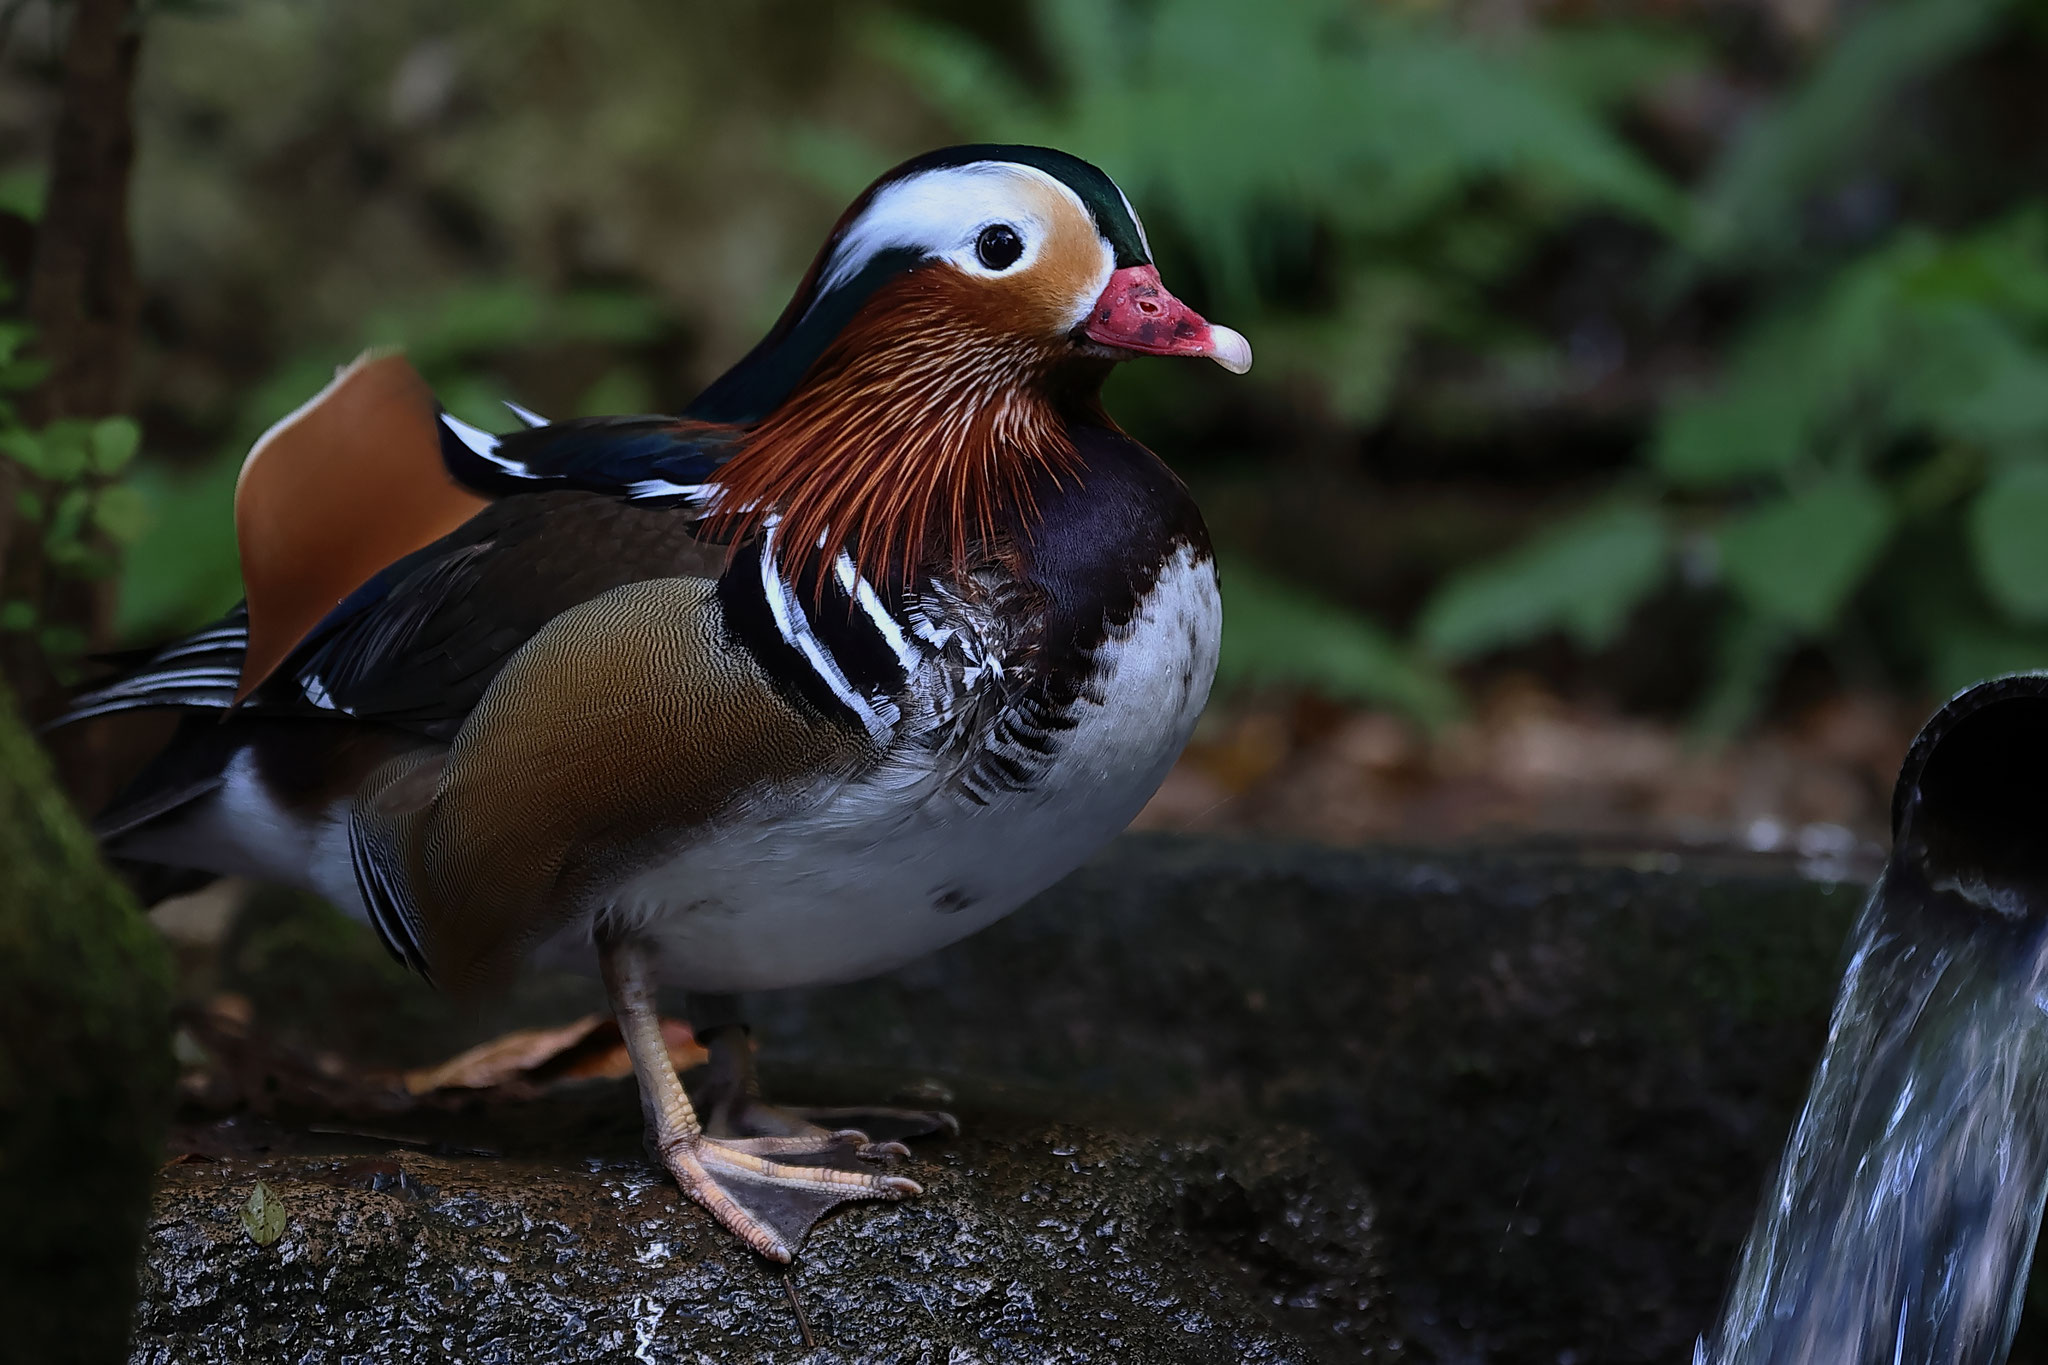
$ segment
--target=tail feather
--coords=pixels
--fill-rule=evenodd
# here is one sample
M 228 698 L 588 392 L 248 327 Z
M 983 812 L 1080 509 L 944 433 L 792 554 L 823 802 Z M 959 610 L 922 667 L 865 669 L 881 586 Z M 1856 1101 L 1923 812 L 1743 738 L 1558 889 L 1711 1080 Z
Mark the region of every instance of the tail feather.
M 112 857 L 127 857 L 135 852 L 124 844 L 128 837 L 209 797 L 224 785 L 226 766 L 246 741 L 235 726 L 222 724 L 219 717 L 200 711 L 188 711 L 173 736 L 92 820 L 92 831 Z M 159 861 L 154 856 L 144 856 L 144 861 Z
M 132 832 L 219 790 L 224 782 L 224 775 L 218 769 L 173 786 L 158 785 L 154 780 L 137 781 L 92 822 L 92 834 L 110 847 Z M 158 775 L 152 770 L 145 777 L 155 779 Z
M 68 709 L 44 728 L 51 729 L 100 716 L 142 709 L 173 707 L 225 710 L 234 703 L 248 642 L 247 610 L 240 607 L 221 621 L 141 656 L 122 677 L 74 697 Z

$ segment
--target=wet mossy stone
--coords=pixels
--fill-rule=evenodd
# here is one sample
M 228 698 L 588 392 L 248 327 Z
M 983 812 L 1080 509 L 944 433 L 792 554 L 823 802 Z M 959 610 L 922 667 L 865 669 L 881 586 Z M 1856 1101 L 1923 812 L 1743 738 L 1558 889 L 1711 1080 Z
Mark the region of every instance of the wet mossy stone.
M 896 1323 L 906 1360 L 1100 1359 L 1193 1292 L 1226 1305 L 1166 1359 L 1233 1360 L 1248 1341 L 1288 1342 L 1289 1360 L 1399 1343 L 1401 1359 L 1519 1362 L 1681 1360 L 1712 1319 L 1733 1258 L 1817 1058 L 1860 886 L 1812 880 L 1787 860 L 1550 850 L 1347 850 L 1149 836 L 1121 839 L 1087 868 L 996 927 L 878 981 L 763 998 L 752 1003 L 770 1095 L 831 1103 L 881 1100 L 907 1079 L 954 1089 L 968 1134 L 957 1148 L 923 1145 L 909 1170 L 932 1194 L 901 1206 L 850 1206 L 823 1224 L 796 1275 L 807 1306 L 821 1293 L 836 1349 L 859 1360 L 865 1322 Z M 1139 1201 L 1179 1212 L 1092 1235 L 1112 1263 L 1153 1267 L 1112 1285 L 1125 1307 L 1070 1289 L 1030 1292 L 1044 1338 L 1004 1338 L 999 1311 L 863 1319 L 844 1303 L 917 1302 L 919 1266 L 971 1227 L 990 1285 L 1036 1286 L 1027 1262 L 1074 1234 L 1063 1220 L 1039 1229 L 1019 1171 L 1041 1168 L 1068 1200 L 1110 1179 L 1048 1160 L 1056 1118 L 1135 1161 L 1174 1169 L 1191 1149 L 1255 1153 L 1274 1140 L 1329 1207 L 1370 1210 L 1369 1230 L 1307 1239 L 1350 1271 L 1316 1272 L 1257 1199 L 1189 1206 L 1163 1185 Z M 275 1304 L 308 1359 L 334 1359 L 348 1324 L 301 1288 L 275 1298 L 239 1216 L 259 1175 L 294 1210 L 314 1177 L 228 1163 L 173 1169 L 155 1228 L 144 1346 L 194 1341 L 248 1292 Z M 625 1209 L 602 1182 L 640 1190 L 633 1218 L 699 1228 L 638 1155 L 638 1107 L 626 1086 L 574 1105 L 477 1113 L 416 1139 L 502 1153 L 416 1174 L 425 1187 L 474 1190 L 495 1165 L 515 1187 L 544 1169 L 563 1202 Z M 707 1359 L 797 1359 L 776 1278 L 742 1280 L 743 1263 L 694 1240 L 724 1280 L 689 1279 L 698 1308 L 674 1298 L 661 1319 L 678 1354 L 703 1331 Z M 381 1289 L 390 1322 L 460 1323 L 439 1286 L 515 1269 L 426 1220 L 416 1258 L 330 1278 Z M 261 978 L 269 963 L 307 973 L 314 939 L 283 916 L 237 931 L 243 981 L 267 1027 L 295 993 Z M 563 1345 L 531 1347 L 563 1294 L 535 1291 L 519 1359 L 633 1359 L 633 1344 L 566 1354 L 594 1309 L 556 1315 Z M 641 1295 L 637 1243 L 615 1239 L 577 1271 Z M 408 1031 L 407 1051 L 444 1056 L 480 1022 L 451 1010 Z M 1359 1275 L 1369 1285 L 1355 1338 L 1320 1324 Z M 378 991 L 423 988 L 352 975 L 350 1010 L 374 1007 Z M 534 1022 L 560 1022 L 557 986 L 532 995 Z M 282 1022 L 310 1039 L 329 1027 L 310 1016 Z M 520 1022 L 516 1001 L 491 1018 L 493 1029 Z M 760 1329 L 756 1354 L 726 1354 Z M 346 1226 L 384 1227 L 362 1207 Z M 290 1228 L 271 1251 L 297 1256 Z M 360 1030 L 362 1049 L 398 1046 Z
M 120 1360 L 134 1285 L 137 1246 L 170 1102 L 173 1066 L 169 1047 L 169 959 L 138 907 L 104 866 L 34 740 L 16 718 L 12 696 L 0 685 L 0 1357 L 59 1365 Z
M 235 1156 L 167 1169 L 149 1233 L 145 1296 L 132 1359 L 157 1365 L 227 1365 L 260 1360 L 383 1362 L 824 1362 L 1289 1362 L 1354 1361 L 1384 1350 L 1388 1337 L 1367 1199 L 1342 1166 L 1301 1136 L 1164 1139 L 983 1115 L 976 1135 L 926 1150 L 914 1169 L 927 1191 L 920 1200 L 847 1209 L 814 1232 L 790 1279 L 818 1347 L 807 1351 L 783 1275 L 718 1230 L 645 1161 L 446 1158 L 415 1153 Z M 256 1188 L 278 1234 L 267 1241 L 251 1229 L 251 1192 Z M 603 1101 L 631 1105 L 630 1090 L 605 1086 Z

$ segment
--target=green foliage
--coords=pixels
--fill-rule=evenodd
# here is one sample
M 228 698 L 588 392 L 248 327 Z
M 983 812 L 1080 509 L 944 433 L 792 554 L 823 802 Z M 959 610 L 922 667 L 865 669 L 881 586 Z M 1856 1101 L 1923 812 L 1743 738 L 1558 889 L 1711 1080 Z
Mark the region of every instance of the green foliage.
M 1647 447 L 1650 496 L 1704 553 L 1689 580 L 1724 602 L 1714 673 L 1699 707 L 1705 729 L 1726 734 L 1755 712 L 1783 660 L 1799 646 L 1873 648 L 1907 677 L 1949 689 L 1992 671 L 2048 664 L 2048 554 L 2041 531 L 2048 518 L 2048 210 L 2027 205 L 1962 233 L 1906 223 L 1867 246 L 1832 250 L 1801 227 L 1813 199 L 1885 164 L 1884 129 L 1905 96 L 1993 31 L 2014 6 L 1997 0 L 1902 0 L 1868 7 L 1801 84 L 1750 128 L 1700 183 L 1691 233 L 1674 238 L 1676 277 L 1738 276 L 1767 301 L 1736 334 L 1716 382 L 1666 401 Z M 1589 575 L 1561 599 L 1507 592 L 1498 567 L 1482 566 L 1452 577 L 1425 615 L 1425 637 L 1447 649 L 1439 622 L 1472 614 L 1471 602 L 1500 602 L 1501 623 L 1476 635 L 1483 647 L 1572 623 L 1578 611 L 1606 620 L 1640 605 L 1662 580 L 1648 575 L 1626 584 Z M 1557 527 L 1503 564 L 1598 555 L 1598 527 Z
M 1872 589 L 1901 527 L 1966 529 L 1978 580 L 1951 584 L 1948 608 L 1900 616 L 1866 601 L 1874 632 L 1924 677 L 1952 676 L 1944 660 L 1986 656 L 1984 600 L 2013 625 L 2039 621 L 2048 607 L 2039 517 L 2048 501 L 2048 309 L 2048 218 L 2031 210 L 1952 240 L 1910 228 L 1847 262 L 1820 287 L 1781 306 L 1739 340 L 1719 384 L 1668 406 L 1648 453 L 1665 502 L 1709 538 L 1716 580 L 1736 613 L 1719 652 L 1721 674 L 1703 705 L 1717 729 L 1741 722 L 1736 698 L 1759 699 L 1775 661 L 1801 642 L 1826 643 L 1857 619 L 1859 597 Z M 1589 575 L 1571 602 L 1529 602 L 1518 617 L 1525 630 L 1549 629 L 1579 611 L 1609 614 L 1634 607 L 1658 586 L 1650 577 L 1621 583 Z M 1482 566 L 1447 583 L 1425 620 L 1434 620 L 1486 589 L 1491 571 Z M 1551 531 L 1542 545 L 1556 556 L 1575 538 L 1589 559 L 1600 551 L 1592 528 L 1566 527 Z M 2048 655 L 2007 632 L 2000 656 L 2012 663 L 2048 663 Z M 1504 628 L 1485 644 L 1517 638 Z
M 1456 696 L 1448 681 L 1404 646 L 1356 614 L 1236 561 L 1227 562 L 1222 571 L 1226 620 L 1217 682 L 1224 688 L 1280 684 L 1313 687 L 1331 697 L 1390 707 L 1430 726 L 1446 723 L 1457 711 Z
M 2012 0 L 1895 0 L 1867 7 L 1796 90 L 1766 117 L 1757 119 L 1710 175 L 1699 193 L 1695 247 L 1702 258 L 1715 261 L 1780 252 L 1799 240 L 1796 218 L 1805 201 L 1816 190 L 1865 168 L 1872 145 L 1882 138 L 1903 90 L 1946 64 L 1983 35 L 2000 15 L 2016 7 Z
M 18 167 L 0 173 L 0 213 L 10 214 L 32 222 L 40 219 L 47 192 L 47 176 L 39 167 Z
M 1610 644 L 1637 602 L 1660 585 L 1669 572 L 1670 534 L 1656 509 L 1631 499 L 1601 506 L 1550 529 L 1523 547 L 1464 573 L 1433 599 L 1419 624 L 1420 639 L 1433 652 L 1451 659 L 1468 658 L 1495 648 L 1520 643 L 1552 629 L 1563 630 L 1589 650 Z
M 1716 538 L 1722 573 L 1731 590 L 1757 614 L 1806 631 L 1821 631 L 1833 623 L 1847 599 L 1871 569 L 1891 528 L 1892 514 L 1888 499 L 1866 480 L 1850 474 L 1763 503 L 1724 524 Z
M 2039 622 L 2048 604 L 2039 515 L 2048 504 L 2048 218 L 2031 210 L 1947 241 L 1912 228 L 1848 261 L 1818 289 L 1778 309 L 1740 340 L 1719 386 L 1670 406 L 1651 446 L 1651 463 L 1669 498 L 1710 531 L 1721 583 L 1753 627 L 1731 628 L 1707 711 L 1728 718 L 1733 696 L 1761 696 L 1749 675 L 1800 642 L 1826 643 L 1860 619 L 1922 677 L 1958 682 L 1956 659 L 1996 657 L 2007 666 L 2048 664 L 2048 652 L 1999 625 Z M 1879 577 L 1896 533 L 1907 525 L 1969 545 L 1977 580 L 1948 582 L 1944 608 L 1904 614 L 1887 612 L 1881 599 L 1859 602 Z
M 1363 424 L 1383 414 L 1396 368 L 1419 338 L 1456 334 L 1477 345 L 1495 324 L 1475 312 L 1473 293 L 1517 266 L 1559 222 L 1595 206 L 1664 228 L 1677 228 L 1685 207 L 1679 192 L 1615 132 L 1600 110 L 1686 59 L 1687 47 L 1644 30 L 1549 34 L 1508 52 L 1477 45 L 1441 18 L 1331 0 L 1248 6 L 1233 0 L 1178 0 L 1155 4 L 1043 0 L 1034 13 L 1054 72 L 1049 91 L 1027 84 L 1004 54 L 950 29 L 899 19 L 882 28 L 878 45 L 972 137 L 1062 146 L 1104 166 L 1144 211 L 1156 249 L 1199 269 L 1217 306 L 1260 338 L 1259 383 L 1310 382 L 1343 418 Z
M 2006 614 L 2020 622 L 2048 622 L 2048 461 L 2027 460 L 2015 463 L 2000 471 L 1970 504 L 1969 529 L 1976 566 L 1991 597 Z
M 95 420 L 59 419 L 36 431 L 20 425 L 0 426 L 0 452 L 35 477 L 34 486 L 17 494 L 17 513 L 43 528 L 45 556 L 58 570 L 98 578 L 114 572 L 114 559 L 102 546 L 109 541 L 116 549 L 139 533 L 143 518 L 136 488 L 118 481 L 139 447 L 140 429 L 130 417 L 115 416 Z
M 233 494 L 240 461 L 226 457 L 188 474 L 145 461 L 132 482 L 141 505 L 139 529 L 123 559 L 115 623 L 116 633 L 128 640 L 154 640 L 203 623 L 230 607 L 242 594 L 233 527 Z
M 0 396 L 0 456 L 24 473 L 10 515 L 41 533 L 43 556 L 53 572 L 84 578 L 106 578 L 116 571 L 118 550 L 139 535 L 144 517 L 140 496 L 125 477 L 141 443 L 141 430 L 132 418 L 60 419 L 34 429 L 22 419 L 12 398 Z M 33 601 L 0 598 L 0 633 L 32 633 L 61 674 L 76 667 L 90 643 L 78 628 L 43 621 Z M 21 321 L 0 321 L 0 395 L 18 395 L 40 384 L 48 368 L 41 360 L 21 354 L 33 341 L 33 328 Z M 24 185 L 41 186 L 41 177 L 12 183 L 0 176 L 0 209 L 12 194 L 16 212 L 37 208 Z

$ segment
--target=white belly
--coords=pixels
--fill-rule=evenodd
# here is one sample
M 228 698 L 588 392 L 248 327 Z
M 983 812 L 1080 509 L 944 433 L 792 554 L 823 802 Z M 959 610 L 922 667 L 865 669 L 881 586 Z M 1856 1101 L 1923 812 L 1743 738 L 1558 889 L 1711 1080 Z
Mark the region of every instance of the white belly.
M 1072 870 L 1124 827 L 1155 791 L 1184 746 L 1210 692 L 1221 634 L 1221 607 L 1212 563 L 1184 549 L 1165 569 L 1134 622 L 1098 649 L 1097 704 L 1083 700 L 1045 775 L 1024 792 L 1002 794 L 982 806 L 925 772 L 869 779 L 839 788 L 796 816 L 724 832 L 627 883 L 613 898 L 615 913 L 640 924 L 660 947 L 663 980 L 695 990 L 737 992 L 856 979 L 885 971 L 984 928 Z M 543 945 L 540 960 L 579 965 L 591 957 L 586 924 Z

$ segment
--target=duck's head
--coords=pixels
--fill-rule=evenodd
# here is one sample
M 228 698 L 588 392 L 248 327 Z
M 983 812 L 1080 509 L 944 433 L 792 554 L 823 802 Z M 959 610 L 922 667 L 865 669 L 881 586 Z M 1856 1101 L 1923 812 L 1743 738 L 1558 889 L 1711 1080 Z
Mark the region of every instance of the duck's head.
M 982 145 L 946 149 L 913 159 L 880 177 L 843 214 L 777 325 L 749 355 L 690 405 L 693 420 L 751 426 L 754 436 L 725 472 L 731 508 L 778 508 L 791 544 L 852 537 L 863 570 L 904 569 L 926 554 L 927 511 L 947 505 L 939 549 L 957 560 L 971 533 L 990 530 L 1002 499 L 1019 497 L 1034 465 L 1059 467 L 1069 420 L 1107 421 L 1095 399 L 1110 363 L 1139 356 L 1205 357 L 1238 374 L 1251 367 L 1251 346 L 1238 332 L 1208 322 L 1165 289 L 1135 208 L 1104 171 L 1067 153 L 1039 147 Z
M 880 177 L 845 211 L 776 326 L 750 355 L 692 404 L 690 415 L 721 422 L 758 421 L 786 399 L 821 359 L 858 341 L 936 357 L 993 350 L 1052 369 L 1069 360 L 1117 361 L 1141 355 L 1206 357 L 1239 374 L 1252 364 L 1244 336 L 1208 322 L 1171 294 L 1160 280 L 1138 212 L 1109 176 L 1090 163 L 1054 149 L 1012 145 L 971 145 L 935 151 L 906 162 Z

